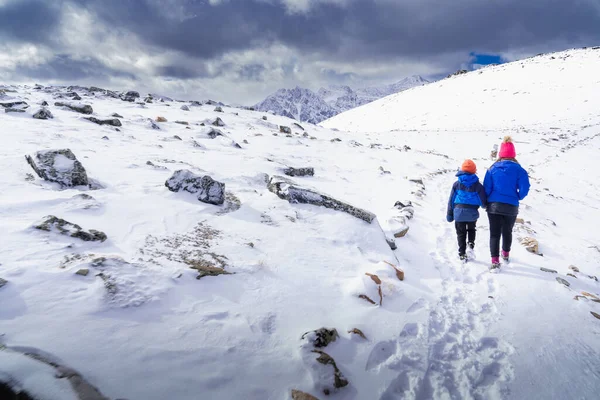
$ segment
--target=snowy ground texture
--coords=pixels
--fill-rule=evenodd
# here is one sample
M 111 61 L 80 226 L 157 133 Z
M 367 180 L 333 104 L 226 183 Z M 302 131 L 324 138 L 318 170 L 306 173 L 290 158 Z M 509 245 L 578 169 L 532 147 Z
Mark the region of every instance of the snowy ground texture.
M 292 399 L 303 399 L 297 390 L 321 399 L 597 399 L 600 392 L 600 318 L 600 282 L 600 211 L 598 156 L 600 148 L 600 50 L 588 49 L 546 55 L 446 79 L 379 100 L 316 126 L 247 110 L 158 100 L 130 102 L 73 87 L 98 120 L 120 113 L 122 126 L 98 125 L 83 118 L 90 116 L 54 106 L 55 101 L 69 101 L 68 89 L 0 86 L 0 104 L 23 100 L 31 106 L 23 112 L 0 113 L 0 264 L 0 381 L 39 399 Z M 453 225 L 445 222 L 445 207 L 456 169 L 465 158 L 475 159 L 482 179 L 493 147 L 508 133 L 515 139 L 519 162 L 531 173 L 532 191 L 522 206 L 510 263 L 497 274 L 489 274 L 488 225 L 485 213 L 480 220 L 475 260 L 464 265 L 458 261 Z M 66 187 L 39 179 L 23 156 L 54 149 L 70 149 L 87 172 L 91 186 Z M 291 177 L 279 187 L 286 195 L 305 187 L 304 201 L 322 201 L 315 191 L 378 216 L 371 223 L 334 208 L 291 203 L 270 192 L 267 182 L 289 167 L 314 167 L 314 176 Z M 225 202 L 221 206 L 199 202 L 197 194 L 171 191 L 164 184 L 178 169 L 225 183 Z M 85 241 L 59 229 L 35 230 L 50 215 L 107 235 L 106 241 Z M 45 100 L 55 118 L 42 121 L 31 117 Z M 519 238 L 537 239 L 541 255 L 527 252 Z M 74 162 L 60 156 L 56 168 L 68 170 Z M 394 252 L 386 240 L 406 233 Z M 312 332 L 322 328 L 336 329 L 338 336 Z M 393 206 L 398 202 L 414 205 L 401 210 Z

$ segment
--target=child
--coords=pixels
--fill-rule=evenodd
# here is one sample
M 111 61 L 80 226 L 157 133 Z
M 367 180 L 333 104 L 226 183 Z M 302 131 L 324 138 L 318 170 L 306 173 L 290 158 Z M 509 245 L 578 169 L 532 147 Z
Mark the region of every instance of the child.
M 448 204 L 447 215 L 447 221 L 451 222 L 455 221 L 459 250 L 459 258 L 466 262 L 467 237 L 468 235 L 468 248 L 473 251 L 476 235 L 476 223 L 479 216 L 478 207 L 487 207 L 487 197 L 483 186 L 476 174 L 476 165 L 472 160 L 468 159 L 463 162 L 461 169 L 456 175 L 459 179 L 454 184 L 452 188 Z

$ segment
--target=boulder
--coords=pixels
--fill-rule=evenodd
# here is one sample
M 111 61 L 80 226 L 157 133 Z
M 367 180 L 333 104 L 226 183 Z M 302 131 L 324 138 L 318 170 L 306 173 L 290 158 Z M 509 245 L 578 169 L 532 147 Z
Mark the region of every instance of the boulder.
M 167 122 L 167 119 L 165 117 L 159 116 L 156 118 L 156 122 Z
M 400 238 L 405 237 L 408 232 L 410 228 L 407 226 L 403 228 L 394 232 L 394 237 L 396 238 Z
M 112 112 L 111 117 L 116 118 L 122 118 L 124 117 L 117 113 L 113 113 Z
M 135 102 L 140 96 L 140 94 L 138 92 L 134 91 L 129 91 L 125 93 L 122 93 L 120 96 L 121 100 L 129 102 Z
M 22 101 L 15 101 L 13 102 L 8 102 L 0 103 L 0 104 L 3 108 L 12 109 L 25 109 L 29 107 L 29 106 L 26 102 Z
M 93 117 L 87 117 L 83 119 L 85 119 L 91 122 L 95 123 L 99 125 L 108 125 L 116 127 L 121 127 L 122 125 L 121 121 L 117 118 L 107 119 L 103 120 Z
M 262 119 L 262 120 L 267 121 L 268 120 L 267 116 L 263 116 Z
M 55 106 L 69 109 L 73 111 L 88 115 L 93 113 L 93 109 L 90 105 L 78 104 L 72 104 L 61 102 L 55 102 Z
M 12 108 L 6 108 L 5 111 L 5 113 L 25 113 L 25 111 L 24 109 Z
M 79 269 L 76 273 L 76 275 L 87 276 L 89 273 L 89 269 L 87 268 L 81 268 L 83 269 Z
M 84 231 L 79 225 L 71 223 L 63 219 L 51 215 L 46 217 L 38 224 L 34 225 L 34 228 L 40 230 L 50 232 L 54 232 L 71 237 L 80 239 L 84 241 L 97 241 L 104 242 L 107 238 L 105 233 L 95 230 Z
M 220 127 L 224 127 L 226 125 L 220 117 L 217 117 L 211 124 L 214 126 Z
M 283 171 L 285 175 L 294 177 L 295 176 L 314 176 L 314 168 L 311 167 L 297 168 L 290 167 L 285 169 Z
M 278 197 L 291 203 L 309 204 L 328 208 L 347 213 L 366 222 L 370 223 L 376 218 L 375 214 L 356 207 L 315 191 L 298 186 L 292 181 L 286 178 L 278 176 L 274 176 L 269 179 L 268 190 L 277 195 Z
M 317 348 L 323 348 L 327 346 L 332 342 L 336 341 L 336 339 L 340 337 L 335 327 L 334 329 L 321 328 L 314 331 L 307 332 L 303 335 L 302 335 L 301 339 L 305 339 L 313 346 Z
M 36 152 L 33 156 L 26 156 L 26 159 L 39 177 L 47 181 L 59 183 L 62 187 L 70 187 L 84 185 L 89 185 L 89 180 L 85 169 L 75 156 L 70 149 L 61 149 L 59 150 L 45 150 Z
M 186 105 L 182 105 L 181 108 L 181 110 L 186 111 L 190 111 L 189 107 Z
M 201 176 L 197 175 L 188 170 L 178 170 L 165 182 L 165 186 L 171 191 L 176 192 L 183 190 L 196 195 L 199 201 L 206 203 L 217 205 L 222 205 L 225 200 L 225 184 L 214 180 L 209 175 Z
M 40 105 L 43 107 L 49 106 L 48 102 L 47 101 L 43 101 Z
M 280 129 L 280 133 L 289 134 L 293 133 L 292 132 L 291 128 L 287 126 L 280 126 L 279 129 Z
M 53 115 L 48 109 L 44 108 L 40 108 L 34 115 L 33 113 L 33 118 L 43 120 L 52 119 L 53 117 Z
M 217 106 L 214 110 L 216 112 L 224 112 L 221 106 Z
M 207 133 L 208 137 L 212 139 L 214 139 L 220 136 L 224 136 L 224 135 L 221 131 L 217 129 L 211 128 Z

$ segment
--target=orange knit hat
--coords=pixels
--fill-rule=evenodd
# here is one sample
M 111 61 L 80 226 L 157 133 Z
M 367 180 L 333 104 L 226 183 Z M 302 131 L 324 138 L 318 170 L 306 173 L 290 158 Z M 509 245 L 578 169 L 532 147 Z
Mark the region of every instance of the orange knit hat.
M 468 159 L 464 161 L 461 167 L 461 171 L 467 172 L 468 173 L 475 174 L 477 170 L 476 165 L 472 160 Z

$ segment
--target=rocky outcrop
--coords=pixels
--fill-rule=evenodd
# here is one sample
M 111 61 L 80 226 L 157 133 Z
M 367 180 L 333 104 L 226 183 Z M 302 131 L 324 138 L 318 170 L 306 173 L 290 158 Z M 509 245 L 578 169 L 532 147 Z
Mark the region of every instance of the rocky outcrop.
M 290 167 L 285 169 L 283 171 L 285 175 L 294 177 L 297 176 L 314 176 L 314 168 L 311 167 L 297 168 Z
M 274 176 L 269 179 L 268 190 L 277 195 L 278 197 L 291 203 L 309 204 L 323 207 L 347 213 L 366 222 L 371 223 L 377 216 L 372 213 L 361 209 L 326 195 L 310 189 L 303 188 L 297 185 L 292 181 L 286 178 L 278 176 Z
M 180 109 L 184 111 L 190 111 L 189 107 L 186 105 L 182 105 Z
M 212 128 L 206 133 L 209 138 L 214 139 L 220 136 L 224 136 L 224 135 L 221 131 L 217 129 Z
M 218 127 L 224 127 L 225 125 L 224 121 L 219 117 L 218 117 L 213 121 L 211 123 L 212 125 Z
M 221 106 L 217 106 L 214 110 L 216 112 L 224 112 Z
M 124 93 L 123 93 L 119 96 L 121 99 L 121 100 L 129 102 L 135 102 L 140 96 L 140 94 L 138 92 L 134 91 L 129 91 Z
M 292 132 L 291 128 L 287 126 L 280 126 L 279 129 L 280 129 L 280 133 L 289 134 L 293 133 Z
M 178 170 L 165 182 L 165 186 L 171 191 L 178 192 L 183 190 L 196 195 L 198 200 L 202 202 L 217 205 L 222 205 L 225 200 L 225 184 L 214 180 L 209 175 L 201 176 L 197 175 L 188 170 Z
M 95 123 L 99 125 L 108 125 L 116 127 L 121 127 L 122 125 L 121 121 L 117 118 L 107 119 L 103 120 L 93 117 L 86 117 L 88 118 L 83 118 L 91 122 Z
M 77 159 L 70 149 L 62 149 L 58 150 L 50 150 L 38 151 L 32 156 L 26 156 L 26 159 L 39 177 L 47 181 L 59 183 L 62 187 L 70 187 L 84 185 L 89 185 L 89 180 L 86 171 L 81 163 Z
M 46 108 L 42 108 L 37 111 L 37 112 L 33 114 L 33 118 L 36 119 L 45 120 L 54 118 L 52 113 L 47 109 Z
M 24 109 L 12 108 L 6 108 L 5 111 L 5 113 L 25 113 L 26 111 Z
M 54 106 L 65 108 L 80 113 L 89 115 L 93 113 L 93 109 L 90 105 L 80 104 L 73 104 L 61 102 L 55 102 Z
M 6 109 L 19 109 L 23 110 L 29 108 L 29 104 L 23 101 L 15 101 L 13 102 L 6 102 L 0 103 L 0 106 Z
M 34 225 L 34 228 L 39 230 L 56 233 L 85 241 L 96 241 L 103 242 L 107 239 L 107 235 L 105 233 L 95 230 L 85 231 L 78 225 L 57 217 L 51 215 L 46 217 L 38 224 Z

